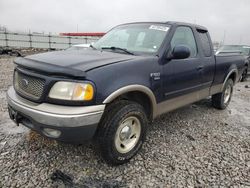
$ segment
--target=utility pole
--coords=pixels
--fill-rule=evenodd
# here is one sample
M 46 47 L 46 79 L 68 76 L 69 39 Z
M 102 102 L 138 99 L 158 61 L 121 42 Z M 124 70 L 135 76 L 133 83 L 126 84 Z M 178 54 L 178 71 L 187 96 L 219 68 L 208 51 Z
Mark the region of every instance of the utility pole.
M 7 32 L 7 28 L 4 28 L 5 38 L 6 45 L 5 43 L 6 47 L 8 47 L 8 39 Z
M 30 48 L 32 48 L 32 36 L 30 28 L 29 30 L 29 36 Z
M 223 40 L 222 44 L 224 45 L 225 44 L 226 34 L 226 30 L 224 30 Z

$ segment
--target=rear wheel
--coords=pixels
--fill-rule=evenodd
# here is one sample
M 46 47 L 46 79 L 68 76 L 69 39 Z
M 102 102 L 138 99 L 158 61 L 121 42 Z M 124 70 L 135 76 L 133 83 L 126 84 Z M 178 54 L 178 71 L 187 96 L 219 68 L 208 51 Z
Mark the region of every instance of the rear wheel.
M 113 104 L 111 104 L 106 111 L 99 127 L 98 134 L 99 143 L 101 152 L 103 157 L 107 162 L 111 164 L 116 165 L 122 164 L 128 162 L 131 158 L 135 156 L 140 149 L 146 137 L 146 130 L 148 122 L 145 111 L 141 105 L 134 102 L 126 101 L 120 101 Z
M 230 103 L 233 91 L 233 81 L 234 80 L 230 79 L 225 83 L 225 85 L 222 92 L 214 95 L 212 97 L 212 104 L 215 108 L 220 109 L 225 109 L 229 104 Z
M 247 77 L 248 67 L 246 67 L 243 72 L 242 74 L 241 81 L 242 82 L 246 81 Z

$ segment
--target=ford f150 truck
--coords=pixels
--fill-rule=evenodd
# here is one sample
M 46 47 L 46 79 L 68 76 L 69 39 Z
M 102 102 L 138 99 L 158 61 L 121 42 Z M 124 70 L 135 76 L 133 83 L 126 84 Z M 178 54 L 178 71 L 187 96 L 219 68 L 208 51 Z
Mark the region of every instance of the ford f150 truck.
M 14 61 L 16 65 L 14 73 L 13 86 L 7 91 L 10 118 L 16 122 L 36 131 L 47 137 L 61 141 L 78 142 L 93 138 L 98 141 L 103 157 L 108 163 L 118 165 L 129 161 L 140 149 L 146 137 L 146 131 L 152 120 L 159 115 L 211 96 L 213 106 L 219 109 L 226 109 L 231 99 L 234 85 L 240 78 L 246 61 L 242 55 L 214 55 L 209 33 L 205 27 L 185 23 L 171 22 L 144 22 L 142 23 L 133 23 L 120 25 L 114 28 L 88 49 L 51 52 L 33 55 L 22 58 L 18 58 Z

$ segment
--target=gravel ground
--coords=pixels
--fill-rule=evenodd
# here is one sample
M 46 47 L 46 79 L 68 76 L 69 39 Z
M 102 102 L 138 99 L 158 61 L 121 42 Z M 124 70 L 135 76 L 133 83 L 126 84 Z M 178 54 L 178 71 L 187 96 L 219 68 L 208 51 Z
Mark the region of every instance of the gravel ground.
M 12 81 L 13 59 L 6 56 L 0 59 L 0 187 L 189 187 L 250 187 L 250 87 L 250 81 L 236 84 L 234 95 L 230 105 L 226 110 L 220 111 L 211 107 L 210 99 L 203 100 L 195 104 L 177 110 L 157 118 L 150 126 L 147 139 L 141 151 L 130 163 L 116 167 L 109 166 L 101 159 L 95 145 L 91 142 L 81 145 L 70 145 L 49 140 L 21 126 L 17 127 L 8 118 L 5 94 Z

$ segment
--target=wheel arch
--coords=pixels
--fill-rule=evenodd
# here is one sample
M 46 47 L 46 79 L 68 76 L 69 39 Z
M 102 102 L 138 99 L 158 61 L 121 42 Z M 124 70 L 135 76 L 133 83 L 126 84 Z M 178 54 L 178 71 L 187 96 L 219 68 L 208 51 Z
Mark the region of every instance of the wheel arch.
M 232 79 L 234 84 L 236 84 L 238 75 L 238 73 L 237 69 L 234 69 L 230 70 L 224 80 L 222 89 L 223 89 L 228 79 Z
M 152 90 L 145 86 L 141 85 L 129 85 L 120 88 L 109 95 L 103 102 L 105 104 L 111 103 L 116 100 L 120 98 L 123 98 L 137 102 L 142 105 L 145 109 L 147 113 L 148 116 L 149 114 L 149 120 L 152 120 L 156 115 L 156 107 L 157 105 L 155 96 L 152 91 Z

